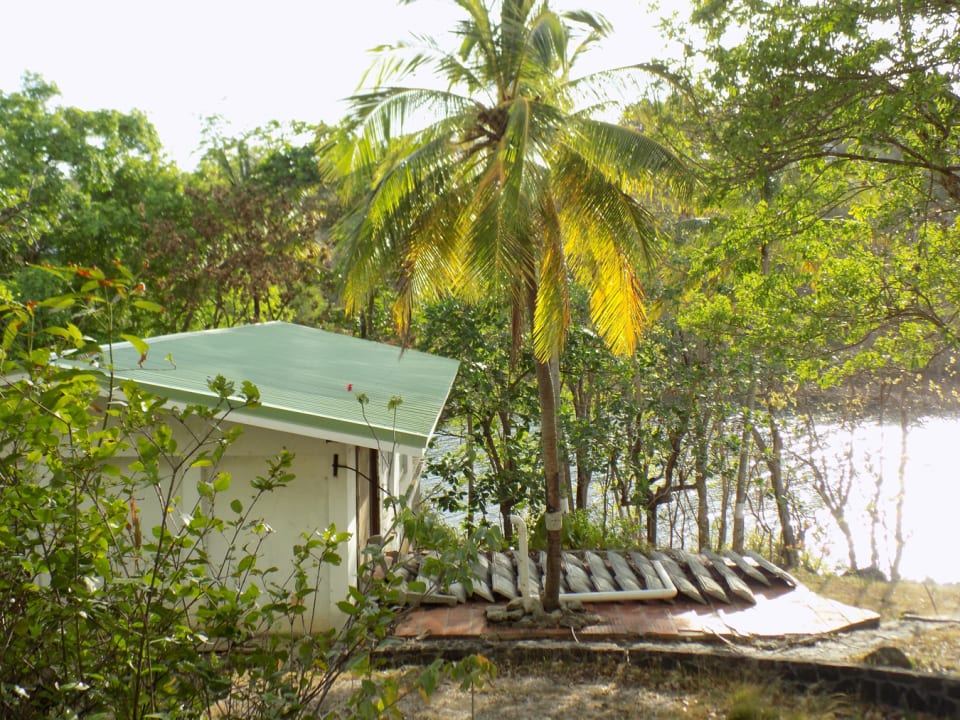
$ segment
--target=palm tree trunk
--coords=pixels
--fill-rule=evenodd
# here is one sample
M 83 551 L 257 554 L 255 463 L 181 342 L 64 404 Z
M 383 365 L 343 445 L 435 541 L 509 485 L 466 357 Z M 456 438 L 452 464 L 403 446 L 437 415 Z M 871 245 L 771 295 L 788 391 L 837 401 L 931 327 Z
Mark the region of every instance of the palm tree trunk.
M 541 414 L 541 438 L 546 486 L 547 552 L 544 586 L 542 601 L 544 610 L 548 612 L 559 608 L 559 600 L 562 542 L 562 517 L 560 505 L 560 475 L 558 445 L 558 424 L 554 388 L 549 363 L 536 359 L 536 373 Z

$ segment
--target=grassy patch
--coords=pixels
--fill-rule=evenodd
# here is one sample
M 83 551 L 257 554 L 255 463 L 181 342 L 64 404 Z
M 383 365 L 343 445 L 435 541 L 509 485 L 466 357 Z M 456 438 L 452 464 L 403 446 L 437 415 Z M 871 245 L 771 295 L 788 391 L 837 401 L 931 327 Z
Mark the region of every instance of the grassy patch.
M 889 583 L 853 576 L 820 575 L 802 571 L 794 574 L 814 592 L 850 605 L 871 609 L 880 614 L 884 620 L 895 620 L 910 617 L 923 618 L 915 623 L 915 633 L 908 648 L 904 648 L 918 670 L 939 673 L 960 674 L 960 584 L 941 585 L 908 581 Z M 952 617 L 957 622 L 941 622 Z

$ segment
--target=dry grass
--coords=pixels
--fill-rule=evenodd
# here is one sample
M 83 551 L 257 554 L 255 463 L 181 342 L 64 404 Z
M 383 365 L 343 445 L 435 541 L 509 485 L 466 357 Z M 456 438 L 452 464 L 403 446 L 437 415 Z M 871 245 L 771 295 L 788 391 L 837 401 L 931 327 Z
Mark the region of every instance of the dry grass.
M 928 716 L 863 705 L 843 697 L 793 692 L 768 683 L 755 683 L 748 679 L 693 675 L 679 671 L 661 672 L 626 666 L 598 667 L 557 662 L 528 667 L 502 667 L 499 676 L 490 683 L 471 694 L 449 684 L 442 685 L 427 702 L 419 696 L 407 696 L 399 705 L 404 717 L 422 720 L 525 720 L 532 718 L 547 720 L 617 720 L 621 719 L 680 720 L 849 720 L 926 720 Z
M 884 620 L 898 620 L 912 615 L 925 619 L 915 623 L 913 636 L 908 647 L 901 648 L 914 662 L 917 670 L 960 675 L 960 584 L 938 585 L 905 581 L 886 583 L 853 576 L 820 576 L 800 571 L 796 576 L 813 591 L 847 604 L 870 609 L 880 614 Z M 950 618 L 955 622 L 940 622 Z

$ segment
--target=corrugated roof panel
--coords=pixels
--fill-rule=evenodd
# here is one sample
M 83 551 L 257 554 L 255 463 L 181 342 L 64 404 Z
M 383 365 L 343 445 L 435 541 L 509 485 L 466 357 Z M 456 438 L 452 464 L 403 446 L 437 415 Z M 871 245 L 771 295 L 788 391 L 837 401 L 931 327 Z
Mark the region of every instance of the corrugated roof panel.
M 208 387 L 209 380 L 219 374 L 241 386 L 244 380 L 254 383 L 260 391 L 262 407 L 245 414 L 249 421 L 298 426 L 308 435 L 345 434 L 372 441 L 373 432 L 381 443 L 397 442 L 407 447 L 424 448 L 434 429 L 458 369 L 458 361 L 378 343 L 283 322 L 269 323 L 148 338 L 149 351 L 146 361 L 139 365 L 140 354 L 129 342 L 113 345 L 113 373 L 120 379 L 128 379 L 176 401 L 202 402 L 213 396 Z M 394 395 L 403 399 L 395 415 L 386 407 Z M 356 395 L 360 393 L 368 395 L 365 421 Z

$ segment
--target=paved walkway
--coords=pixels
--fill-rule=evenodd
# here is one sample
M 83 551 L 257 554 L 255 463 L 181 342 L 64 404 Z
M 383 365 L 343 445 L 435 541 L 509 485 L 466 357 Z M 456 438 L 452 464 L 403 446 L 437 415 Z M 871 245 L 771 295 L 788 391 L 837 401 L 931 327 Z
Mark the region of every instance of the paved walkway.
M 515 628 L 505 624 L 489 623 L 486 617 L 487 603 L 475 602 L 454 606 L 423 606 L 412 611 L 397 627 L 395 635 L 402 638 L 477 638 L 495 640 L 542 638 L 595 640 L 632 639 L 672 640 L 711 637 L 769 638 L 792 636 L 811 636 L 864 627 L 877 627 L 880 616 L 871 611 L 849 606 L 820 596 L 801 585 L 792 589 L 780 587 L 756 591 L 757 605 L 741 603 L 709 606 L 678 598 L 669 602 L 649 602 L 584 603 L 584 609 L 600 616 L 602 622 L 574 632 L 566 628 Z

